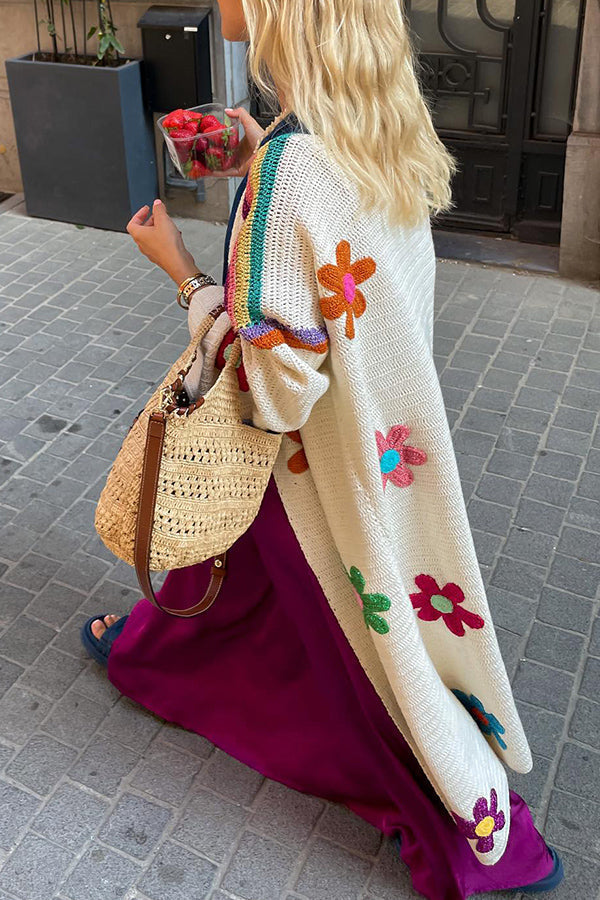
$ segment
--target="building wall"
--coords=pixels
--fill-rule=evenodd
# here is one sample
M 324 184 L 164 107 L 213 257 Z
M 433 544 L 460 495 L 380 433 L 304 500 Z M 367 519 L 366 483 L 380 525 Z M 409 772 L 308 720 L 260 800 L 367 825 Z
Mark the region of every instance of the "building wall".
M 560 272 L 563 276 L 595 281 L 600 279 L 600 79 L 598 73 L 598 52 L 600 45 L 600 4 L 595 0 L 588 0 L 586 7 L 579 74 L 577 100 L 572 132 L 567 141 L 560 255 Z

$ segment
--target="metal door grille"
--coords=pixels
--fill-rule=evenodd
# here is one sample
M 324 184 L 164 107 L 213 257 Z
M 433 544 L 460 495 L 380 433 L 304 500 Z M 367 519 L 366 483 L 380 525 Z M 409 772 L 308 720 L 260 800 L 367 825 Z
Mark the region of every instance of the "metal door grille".
M 493 0 L 496 9 L 504 13 L 502 18 L 490 10 L 490 0 L 413 0 L 404 4 L 419 54 L 420 75 L 424 92 L 430 102 L 436 129 L 457 160 L 460 169 L 453 185 L 454 210 L 438 219 L 443 226 L 512 234 L 523 240 L 559 243 L 565 148 L 572 121 L 584 0 Z

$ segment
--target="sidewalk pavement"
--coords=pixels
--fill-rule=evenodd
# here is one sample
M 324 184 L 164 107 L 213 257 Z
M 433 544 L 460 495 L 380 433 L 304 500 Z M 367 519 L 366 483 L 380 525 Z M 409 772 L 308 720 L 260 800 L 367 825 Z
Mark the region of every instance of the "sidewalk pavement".
M 0 720 L 0 900 L 407 900 L 417 898 L 390 842 L 361 820 L 339 808 L 272 783 L 211 746 L 205 739 L 167 724 L 121 696 L 79 646 L 78 627 L 95 612 L 126 613 L 140 597 L 132 569 L 111 557 L 93 531 L 94 505 L 124 435 L 152 389 L 188 341 L 187 324 L 167 277 L 141 257 L 129 236 L 29 218 L 10 209 L 0 214 Z M 564 280 L 452 262 L 439 262 L 435 351 L 476 545 L 500 641 L 535 757 L 534 772 L 510 780 L 535 810 L 537 825 L 564 854 L 568 881 L 553 896 L 558 900 L 595 900 L 600 882 L 600 623 L 597 617 L 600 580 L 600 294 Z M 200 264 L 219 276 L 223 227 L 185 220 L 181 227 Z

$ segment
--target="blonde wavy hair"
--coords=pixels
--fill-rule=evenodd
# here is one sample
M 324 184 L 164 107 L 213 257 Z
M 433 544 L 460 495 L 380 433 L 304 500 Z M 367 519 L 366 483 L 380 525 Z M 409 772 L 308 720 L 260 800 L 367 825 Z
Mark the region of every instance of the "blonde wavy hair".
M 276 100 L 278 90 L 303 124 L 324 142 L 325 148 L 351 180 L 357 183 L 364 210 L 384 209 L 391 224 L 412 225 L 451 207 L 450 178 L 456 169 L 454 161 L 435 132 L 427 104 L 422 96 L 415 72 L 415 61 L 401 0 L 242 0 L 249 38 L 249 65 L 253 80 L 264 95 Z

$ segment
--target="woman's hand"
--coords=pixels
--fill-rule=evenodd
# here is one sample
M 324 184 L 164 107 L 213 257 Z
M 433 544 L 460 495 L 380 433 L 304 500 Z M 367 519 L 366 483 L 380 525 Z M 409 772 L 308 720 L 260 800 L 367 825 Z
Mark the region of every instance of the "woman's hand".
M 178 284 L 186 278 L 195 274 L 198 270 L 193 258 L 184 245 L 181 233 L 167 212 L 163 203 L 157 198 L 153 204 L 152 214 L 148 217 L 150 210 L 147 205 L 141 208 L 130 220 L 126 230 L 132 237 L 143 255 L 161 268 Z
M 231 119 L 239 119 L 244 129 L 245 134 L 239 145 L 239 166 L 234 169 L 227 169 L 223 174 L 229 176 L 242 177 L 247 173 L 255 153 L 256 144 L 263 136 L 264 130 L 254 118 L 249 114 L 245 108 L 241 107 L 233 109 L 226 109 L 225 111 Z

